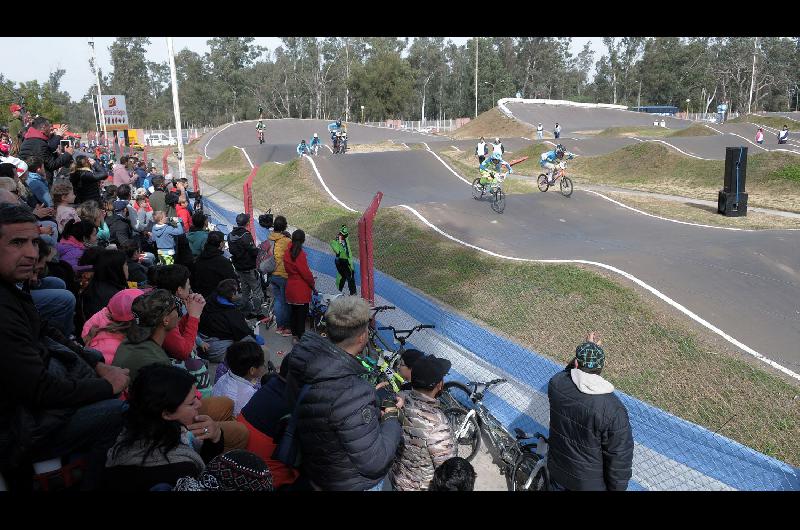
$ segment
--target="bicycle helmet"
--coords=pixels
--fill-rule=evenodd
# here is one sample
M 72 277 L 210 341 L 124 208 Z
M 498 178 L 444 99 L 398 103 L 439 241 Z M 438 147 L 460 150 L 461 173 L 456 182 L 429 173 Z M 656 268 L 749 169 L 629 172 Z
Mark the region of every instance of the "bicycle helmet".
M 306 143 L 304 138 L 303 140 L 302 138 L 301 143 L 301 144 L 305 144 Z
M 490 160 L 498 162 L 502 160 L 502 159 L 501 155 L 495 153 L 491 155 Z
M 318 134 L 316 133 L 314 133 L 313 136 L 314 138 L 318 138 Z
M 337 120 L 336 125 L 338 126 L 336 127 L 341 127 L 342 123 L 341 120 Z

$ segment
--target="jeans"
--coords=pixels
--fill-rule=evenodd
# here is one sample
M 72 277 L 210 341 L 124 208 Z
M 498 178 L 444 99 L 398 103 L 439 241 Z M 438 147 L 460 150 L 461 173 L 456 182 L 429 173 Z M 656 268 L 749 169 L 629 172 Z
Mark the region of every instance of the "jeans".
M 45 277 L 41 281 L 39 286 L 31 290 L 31 295 L 38 312 L 42 320 L 47 320 L 68 338 L 74 330 L 74 320 L 76 300 L 72 292 L 66 290 L 66 284 L 60 278 L 52 277 Z
M 262 304 L 264 303 L 263 294 L 259 272 L 254 269 L 247 271 L 235 271 L 240 282 L 242 293 L 242 312 L 247 316 L 260 313 Z
M 116 399 L 108 399 L 78 408 L 65 426 L 55 433 L 48 441 L 46 446 L 33 451 L 33 460 L 38 461 L 60 457 L 77 452 L 89 452 L 88 468 L 82 482 L 82 489 L 87 490 L 97 489 L 100 484 L 100 477 L 105 465 L 107 452 L 113 445 L 123 426 L 123 412 L 129 407 L 126 402 Z
M 364 491 L 383 491 L 384 489 L 386 478 L 384 477 L 380 482 L 371 488 L 370 488 Z
M 270 278 L 270 288 L 271 288 L 274 300 L 274 312 L 276 320 L 276 324 L 278 328 L 289 328 L 289 308 L 285 300 L 285 294 L 287 279 L 273 274 Z

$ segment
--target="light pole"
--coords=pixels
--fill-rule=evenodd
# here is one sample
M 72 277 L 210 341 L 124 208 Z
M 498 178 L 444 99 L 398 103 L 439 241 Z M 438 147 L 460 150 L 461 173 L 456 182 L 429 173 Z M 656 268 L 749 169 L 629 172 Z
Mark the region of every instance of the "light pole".
M 99 71 L 97 67 L 95 50 L 93 36 L 88 43 L 91 49 L 91 53 L 92 57 L 91 64 L 93 72 L 96 78 L 98 112 L 100 116 L 100 123 L 104 136 L 104 145 L 107 145 L 107 129 L 105 117 L 102 104 L 102 96 L 99 77 Z
M 186 173 L 182 132 L 180 114 L 178 86 L 177 84 L 176 71 L 172 38 L 167 36 L 167 41 L 171 78 L 173 102 L 178 146 L 178 151 L 176 155 L 178 159 L 179 173 L 180 178 L 184 178 Z
M 478 52 L 479 42 L 478 37 L 474 37 L 475 43 L 475 119 L 478 115 Z
M 424 127 L 425 125 L 425 99 L 426 91 L 425 93 L 427 83 L 429 82 L 433 75 L 434 74 L 430 74 L 425 81 L 423 85 L 422 111 L 421 114 L 421 123 L 420 127 Z
M 687 107 L 687 119 L 692 119 L 689 117 L 690 111 L 690 98 L 688 98 L 686 99 Z
M 365 106 L 363 105 L 361 105 L 361 110 L 362 124 L 364 124 L 364 110 Z

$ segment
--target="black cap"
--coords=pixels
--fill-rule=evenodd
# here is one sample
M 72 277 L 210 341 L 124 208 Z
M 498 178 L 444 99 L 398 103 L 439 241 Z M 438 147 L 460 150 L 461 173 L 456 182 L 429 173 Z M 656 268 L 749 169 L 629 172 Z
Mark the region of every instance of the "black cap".
M 419 358 L 414 364 L 412 370 L 412 387 L 426 389 L 431 389 L 444 379 L 444 377 L 449 371 L 452 363 L 448 360 L 430 355 Z
M 237 225 L 241 227 L 247 225 L 250 219 L 249 215 L 245 213 L 241 213 L 236 216 L 235 222 L 236 220 Z
M 402 360 L 405 365 L 409 368 L 421 358 L 425 356 L 424 353 L 416 349 L 409 349 L 403 351 L 401 355 Z

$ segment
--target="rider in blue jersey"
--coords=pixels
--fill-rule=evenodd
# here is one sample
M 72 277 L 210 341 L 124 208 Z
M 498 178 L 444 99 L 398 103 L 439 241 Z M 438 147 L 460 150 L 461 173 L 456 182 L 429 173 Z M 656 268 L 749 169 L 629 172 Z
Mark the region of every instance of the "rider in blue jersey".
M 549 184 L 553 184 L 554 180 L 554 172 L 557 163 L 563 159 L 565 154 L 568 155 L 568 159 L 572 159 L 575 155 L 573 153 L 566 151 L 563 145 L 559 144 L 552 150 L 544 153 L 541 156 L 540 166 L 547 170 Z
M 312 149 L 316 146 L 321 146 L 321 142 L 319 138 L 317 133 L 314 133 L 310 143 L 310 148 Z
M 342 128 L 342 121 L 340 120 L 335 121 L 337 122 L 333 122 L 328 125 L 328 130 L 331 136 L 331 141 L 333 141 L 337 132 Z
M 486 159 L 481 163 L 480 168 L 481 177 L 480 182 L 481 185 L 493 184 L 496 180 L 495 176 L 498 174 L 505 176 L 513 171 L 509 163 L 503 160 L 499 154 L 494 154 Z
M 309 154 L 310 152 L 309 146 L 306 143 L 305 139 L 302 139 L 300 145 L 299 143 L 296 149 L 296 150 L 299 156 L 301 156 L 304 154 Z

